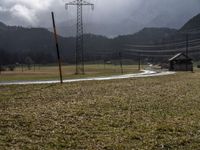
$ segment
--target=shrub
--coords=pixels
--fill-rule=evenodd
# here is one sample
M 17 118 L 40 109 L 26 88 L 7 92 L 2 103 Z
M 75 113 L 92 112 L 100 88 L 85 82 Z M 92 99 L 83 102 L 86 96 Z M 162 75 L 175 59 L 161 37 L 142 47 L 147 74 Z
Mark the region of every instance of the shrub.
M 6 71 L 6 68 L 4 66 L 0 66 L 0 71 Z
M 15 65 L 9 65 L 8 67 L 9 71 L 14 71 L 16 67 Z

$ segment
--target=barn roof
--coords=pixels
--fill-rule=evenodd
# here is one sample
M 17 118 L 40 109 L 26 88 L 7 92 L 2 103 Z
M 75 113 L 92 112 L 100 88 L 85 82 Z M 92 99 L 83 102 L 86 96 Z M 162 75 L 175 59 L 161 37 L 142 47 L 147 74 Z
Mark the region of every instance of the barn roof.
M 173 56 L 173 57 L 168 60 L 171 61 L 175 60 L 179 58 L 179 59 L 183 59 L 192 60 L 192 59 L 188 57 L 188 56 L 183 53 L 179 53 Z

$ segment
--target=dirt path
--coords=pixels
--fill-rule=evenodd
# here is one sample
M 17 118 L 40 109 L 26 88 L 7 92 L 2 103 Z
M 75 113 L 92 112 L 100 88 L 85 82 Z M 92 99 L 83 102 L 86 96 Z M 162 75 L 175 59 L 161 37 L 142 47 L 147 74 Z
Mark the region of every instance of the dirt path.
M 159 76 L 175 74 L 175 72 L 163 71 L 156 71 L 148 70 L 144 70 L 140 73 L 130 74 L 121 75 L 117 75 L 105 77 L 94 77 L 90 78 L 74 79 L 69 79 L 62 81 L 65 83 L 77 82 L 84 81 L 100 81 L 107 80 L 122 79 L 133 78 L 150 77 Z M 21 85 L 38 84 L 48 84 L 59 83 L 59 80 L 51 80 L 47 81 L 24 81 L 8 82 L 0 82 L 0 85 Z

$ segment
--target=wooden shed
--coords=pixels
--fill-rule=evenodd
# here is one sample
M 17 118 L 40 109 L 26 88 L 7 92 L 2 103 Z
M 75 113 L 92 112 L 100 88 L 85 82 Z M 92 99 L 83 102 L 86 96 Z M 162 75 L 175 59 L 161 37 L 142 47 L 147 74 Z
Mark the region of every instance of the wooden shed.
M 177 54 L 171 58 L 169 60 L 169 70 L 172 71 L 193 71 L 193 64 L 192 59 L 188 57 L 188 56 L 183 53 L 179 53 Z

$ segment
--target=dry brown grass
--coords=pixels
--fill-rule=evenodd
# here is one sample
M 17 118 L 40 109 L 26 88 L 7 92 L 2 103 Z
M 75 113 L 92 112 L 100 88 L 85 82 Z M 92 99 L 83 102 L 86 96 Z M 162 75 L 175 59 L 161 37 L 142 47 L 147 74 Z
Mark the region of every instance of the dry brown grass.
M 174 75 L 159 77 L 119 80 L 105 81 L 96 81 L 73 83 L 61 85 L 37 85 L 15 86 L 0 86 L 0 149 L 95 149 L 181 149 L 199 149 L 200 145 L 200 73 L 179 73 Z
M 59 79 L 59 76 L 58 67 L 54 66 L 42 66 L 38 67 L 39 66 L 35 67 L 35 71 L 32 67 L 32 70 L 27 70 L 27 68 L 22 72 L 21 68 L 16 68 L 16 70 L 14 71 L 6 71 L 1 73 L 0 76 L 0 82 L 11 81 L 17 81 L 22 80 L 20 81 L 29 80 L 54 80 Z M 104 68 L 104 65 L 100 64 L 98 65 L 85 65 L 85 74 L 83 75 L 75 75 L 75 66 L 63 66 L 62 69 L 63 73 L 63 77 L 64 79 L 75 78 L 81 78 L 99 76 L 107 76 L 112 75 L 121 74 L 121 70 L 119 65 L 106 65 Z M 139 68 L 135 65 L 125 65 L 123 66 L 124 70 L 124 73 L 132 73 L 139 72 L 138 69 Z

